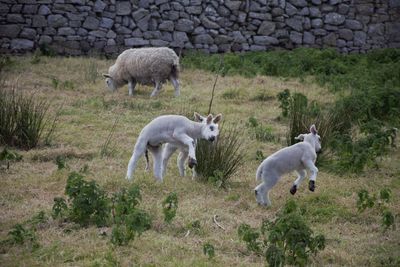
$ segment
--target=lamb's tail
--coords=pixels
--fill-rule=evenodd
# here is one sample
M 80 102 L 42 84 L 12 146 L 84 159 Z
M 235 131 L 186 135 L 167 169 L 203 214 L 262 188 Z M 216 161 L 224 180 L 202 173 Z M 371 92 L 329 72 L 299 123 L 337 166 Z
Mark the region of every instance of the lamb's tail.
M 256 181 L 260 181 L 262 177 L 262 168 L 263 170 L 262 165 L 261 163 L 257 170 L 256 175 Z
M 170 76 L 175 79 L 178 79 L 179 77 L 179 62 L 174 62 L 171 67 L 171 72 Z

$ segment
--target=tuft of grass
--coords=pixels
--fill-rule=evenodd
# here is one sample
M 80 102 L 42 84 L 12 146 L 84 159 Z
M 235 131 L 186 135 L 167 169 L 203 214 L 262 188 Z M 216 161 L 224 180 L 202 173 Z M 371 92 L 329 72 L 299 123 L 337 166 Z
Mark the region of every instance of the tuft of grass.
M 197 162 L 196 171 L 202 181 L 208 181 L 213 183 L 218 187 L 227 187 L 229 180 L 238 170 L 244 162 L 244 154 L 242 149 L 243 141 L 240 134 L 240 130 L 237 128 L 231 128 L 225 129 L 221 128 L 219 136 L 214 143 L 210 143 L 204 140 L 199 140 L 196 147 L 196 156 Z
M 110 146 L 112 142 L 112 137 L 115 131 L 117 123 L 118 123 L 119 117 L 115 120 L 115 121 L 113 125 L 110 130 L 110 131 L 105 141 L 101 147 L 100 152 L 100 154 L 101 158 L 112 155 L 114 149 L 110 148 Z
M 50 104 L 47 101 L 37 98 L 34 94 L 28 95 L 20 93 L 15 90 L 9 90 L 2 88 L 0 90 L 0 106 L 2 107 L 0 110 L 0 144 L 5 144 L 10 146 L 14 146 L 25 149 L 30 149 L 37 146 L 43 134 L 46 127 L 49 122 L 47 116 Z M 50 138 L 55 122 L 54 120 L 46 139 Z

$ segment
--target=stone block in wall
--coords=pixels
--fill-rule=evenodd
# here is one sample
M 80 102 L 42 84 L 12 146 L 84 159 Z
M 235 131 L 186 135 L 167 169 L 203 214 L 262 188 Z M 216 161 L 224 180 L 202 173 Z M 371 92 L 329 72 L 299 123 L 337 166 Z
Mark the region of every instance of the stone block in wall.
M 303 40 L 303 34 L 299 32 L 293 31 L 291 31 L 289 37 L 290 41 L 293 43 L 298 44 L 302 44 Z
M 285 11 L 286 15 L 291 16 L 292 16 L 298 13 L 298 12 L 297 8 L 292 5 L 289 3 L 287 3 L 286 6 Z
M 49 36 L 45 35 L 41 35 L 39 41 L 38 40 L 39 45 L 46 44 L 50 44 L 52 42 L 52 38 Z
M 400 0 L 389 0 L 389 7 L 393 8 L 397 8 L 400 7 Z
M 346 46 L 347 44 L 347 42 L 345 40 L 341 39 L 337 39 L 336 43 L 336 47 L 342 48 Z
M 275 8 L 274 7 L 271 11 L 271 14 L 273 17 L 280 16 L 284 14 L 284 10 L 282 8 L 278 7 Z
M 126 38 L 124 41 L 125 46 L 129 47 L 133 47 L 144 46 L 149 45 L 150 42 L 149 41 L 142 38 Z
M 249 50 L 255 52 L 260 51 L 264 51 L 266 50 L 266 46 L 264 45 L 250 45 L 250 46 Z
M 169 45 L 169 42 L 162 40 L 156 39 L 152 39 L 154 40 L 150 40 L 150 42 L 151 46 L 158 47 L 165 47 Z
M 323 36 L 327 35 L 328 32 L 324 29 L 317 29 L 313 30 L 314 35 L 317 36 Z
M 260 35 L 268 35 L 272 34 L 275 30 L 276 26 L 274 22 L 268 21 L 263 21 L 259 28 L 258 29 L 257 34 Z
M 127 15 L 131 13 L 132 11 L 132 7 L 130 2 L 128 1 L 117 1 L 116 4 L 116 14 L 119 15 Z
M 185 8 L 186 12 L 190 14 L 196 15 L 200 15 L 201 14 L 203 9 L 202 8 L 201 6 L 189 6 Z
M 386 33 L 389 42 L 400 42 L 400 22 L 391 22 L 385 24 Z
M 228 17 L 231 13 L 230 10 L 225 7 L 225 6 L 222 5 L 218 7 L 217 10 L 218 14 L 224 17 Z
M 116 38 L 117 34 L 112 30 L 109 30 L 106 35 L 106 38 L 112 39 Z
M 34 42 L 30 40 L 26 39 L 12 39 L 10 45 L 11 50 L 15 51 L 28 50 L 32 50 L 34 46 Z
M 103 12 L 105 8 L 107 5 L 107 4 L 100 0 L 96 0 L 94 4 L 93 11 L 96 12 Z
M 372 4 L 359 4 L 354 7 L 356 7 L 356 11 L 358 14 L 365 15 L 370 15 L 374 14 L 374 5 Z
M 267 13 L 250 12 L 249 13 L 249 17 L 253 19 L 266 20 L 271 20 L 272 18 L 271 14 Z
M 9 23 L 24 23 L 25 21 L 24 17 L 22 15 L 18 14 L 7 14 L 6 21 Z
M 168 21 L 163 21 L 159 24 L 158 28 L 160 29 L 158 30 L 167 31 L 173 31 L 174 29 L 174 25 L 173 21 L 170 21 L 166 20 Z
M 354 34 L 354 45 L 357 46 L 362 46 L 366 43 L 367 35 L 365 32 L 361 31 L 355 31 Z
M 58 13 L 62 14 L 67 13 L 71 13 L 69 12 L 76 13 L 78 11 L 75 7 L 74 5 L 68 4 L 60 4 L 56 3 L 53 5 L 52 12 L 54 13 Z
M 213 44 L 214 42 L 213 38 L 208 34 L 201 34 L 199 35 L 195 35 L 193 39 L 193 42 L 196 44 Z
M 27 27 L 23 28 L 20 34 L 19 35 L 20 38 L 24 39 L 35 40 L 37 34 L 36 30 L 31 28 L 25 28 Z
M 339 25 L 343 24 L 346 19 L 347 18 L 343 15 L 333 12 L 326 14 L 324 18 L 324 23 L 329 24 L 335 25 Z
M 218 29 L 221 27 L 218 24 L 212 21 L 208 18 L 206 16 L 202 15 L 201 17 L 200 15 L 200 20 L 203 26 L 207 29 Z
M 134 22 L 138 22 L 141 19 L 149 15 L 150 12 L 148 10 L 141 8 L 132 13 L 132 18 L 136 21 Z
M 22 8 L 22 13 L 25 14 L 36 14 L 38 9 L 38 6 L 36 5 L 24 5 L 23 10 Z
M 145 39 L 160 39 L 161 37 L 161 32 L 159 31 L 147 31 L 143 33 L 144 40 Z
M 305 44 L 309 44 L 311 45 L 315 44 L 315 36 L 310 32 L 304 32 L 303 35 L 303 43 Z
M 240 31 L 233 31 L 232 33 L 231 31 L 232 42 L 237 43 L 246 43 L 247 41 L 247 40 Z
M 303 23 L 301 19 L 293 18 L 288 18 L 290 19 L 286 19 L 286 23 L 288 26 L 296 31 L 301 32 L 303 29 L 302 23 Z
M 46 27 L 47 25 L 47 21 L 45 17 L 46 16 L 38 15 L 34 15 L 32 19 L 32 26 L 35 27 Z
M 57 34 L 63 36 L 75 35 L 75 30 L 69 27 L 60 27 L 58 30 Z
M 351 20 L 347 19 L 346 21 L 345 19 L 345 24 L 344 24 L 346 28 L 353 30 L 361 30 L 363 27 L 362 23 L 356 20 Z
M 102 17 L 100 21 L 99 26 L 102 28 L 111 29 L 114 23 L 114 20 L 113 20 L 109 18 Z
M 93 17 L 89 17 L 91 16 L 87 17 L 86 18 L 82 26 L 83 27 L 86 29 L 90 30 L 94 30 L 98 29 L 98 28 L 100 24 L 100 22 L 97 18 Z
M 339 38 L 341 38 L 347 41 L 349 41 L 353 40 L 354 35 L 352 30 L 351 30 L 344 28 L 338 30 Z
M 378 36 L 382 36 L 384 33 L 385 27 L 384 29 L 384 24 L 380 23 L 378 24 L 370 24 L 368 27 L 368 35 L 373 37 Z
M 323 44 L 329 46 L 336 46 L 336 44 L 337 38 L 335 33 L 332 32 L 327 35 L 323 37 Z
M 289 2 L 293 5 L 297 7 L 306 7 L 307 5 L 307 1 L 305 0 L 289 0 Z
M 17 37 L 20 32 L 22 28 L 22 25 L 13 24 L 10 24 L 6 25 L 1 25 L 0 30 L 0 37 L 5 37 L 10 38 L 12 39 Z
M 90 30 L 89 35 L 92 36 L 99 38 L 105 38 L 107 33 L 105 31 L 99 30 L 93 30 L 95 31 L 91 31 Z
M 9 9 L 8 5 L 1 3 L 0 4 L 0 14 L 5 14 L 9 13 L 10 9 Z
M 230 36 L 224 35 L 217 35 L 214 39 L 214 43 L 218 45 L 231 43 L 232 42 L 232 38 Z
M 127 35 L 131 34 L 132 32 L 132 30 L 131 29 L 124 26 L 119 25 L 121 26 L 116 25 L 115 30 L 118 34 Z
M 47 20 L 48 26 L 56 28 L 66 26 L 68 25 L 68 20 L 63 16 L 59 14 L 55 14 L 57 15 L 49 15 Z
M 340 4 L 338 7 L 337 13 L 338 12 L 340 14 L 344 15 L 348 14 L 350 7 L 349 5 L 345 4 Z
M 179 19 L 175 25 L 175 29 L 178 31 L 187 32 L 189 32 L 193 31 L 194 27 L 194 25 L 193 21 L 186 19 Z
M 226 0 L 224 3 L 226 7 L 232 11 L 238 11 L 242 3 L 241 1 L 236 1 Z
M 279 42 L 277 38 L 269 36 L 256 36 L 258 35 L 254 36 L 253 37 L 254 44 L 259 45 L 277 45 Z
M 312 4 L 316 5 L 320 5 L 322 2 L 322 0 L 311 0 Z
M 143 30 L 143 32 L 148 30 L 149 26 L 149 24 L 150 16 L 148 16 L 150 15 L 146 16 L 141 19 L 137 22 L 137 26 L 142 32 Z

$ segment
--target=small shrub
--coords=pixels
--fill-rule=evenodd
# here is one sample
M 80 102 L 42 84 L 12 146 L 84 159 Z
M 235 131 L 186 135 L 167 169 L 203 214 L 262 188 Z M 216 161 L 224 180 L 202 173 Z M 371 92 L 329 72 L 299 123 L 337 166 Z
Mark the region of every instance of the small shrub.
M 53 219 L 55 219 L 59 217 L 62 218 L 66 216 L 67 216 L 68 211 L 68 207 L 66 202 L 64 198 L 59 197 L 55 197 L 54 199 L 54 203 L 52 209 L 52 215 Z
M 198 140 L 196 148 L 196 156 L 198 165 L 196 167 L 196 171 L 199 176 L 199 179 L 203 181 L 211 181 L 219 187 L 226 187 L 231 176 L 233 176 L 243 163 L 244 159 L 244 154 L 242 149 L 243 141 L 238 128 L 231 128 L 226 130 L 221 128 L 220 135 L 214 143 L 211 143 L 205 140 Z
M 8 235 L 9 237 L 8 242 L 12 244 L 22 245 L 26 243 L 27 243 L 31 244 L 33 248 L 37 248 L 39 246 L 35 232 L 31 229 L 26 229 L 23 225 L 19 224 L 17 224 L 9 231 Z
M 278 101 L 280 102 L 280 106 L 279 106 L 282 110 L 282 116 L 284 117 L 288 117 L 289 113 L 289 109 L 291 101 L 290 100 L 291 95 L 289 90 L 287 89 L 285 89 L 285 90 L 279 93 L 278 92 L 277 98 L 278 96 Z
M 169 224 L 175 218 L 177 209 L 178 209 L 178 198 L 176 193 L 175 192 L 171 192 L 163 202 L 162 204 L 164 216 L 164 221 Z
M 270 266 L 279 266 L 290 265 L 303 266 L 307 265 L 310 254 L 316 254 L 325 248 L 325 237 L 322 235 L 313 236 L 313 233 L 303 218 L 297 205 L 293 200 L 287 202 L 281 212 L 278 213 L 275 221 L 268 221 L 264 220 L 261 226 L 260 230 L 253 228 L 246 224 L 240 225 L 238 232 L 239 238 L 247 244 L 247 248 L 258 255 L 264 255 L 266 260 Z
M 76 172 L 71 172 L 67 180 L 67 184 L 65 190 L 66 195 L 69 197 L 70 206 L 68 216 L 72 221 L 81 225 L 82 226 L 86 226 L 92 223 L 96 224 L 98 226 L 103 226 L 107 224 L 110 214 L 110 201 L 104 190 L 99 187 L 95 181 L 88 182 L 84 180 L 82 175 Z
M 64 169 L 66 166 L 66 160 L 65 156 L 62 155 L 58 155 L 56 158 L 56 163 L 58 170 Z
M 0 162 L 3 161 L 5 161 L 7 165 L 7 169 L 9 169 L 10 163 L 11 162 L 15 161 L 19 161 L 22 160 L 22 155 L 21 155 L 16 152 L 10 150 L 5 147 L 1 153 L 0 154 Z
M 204 255 L 208 256 L 209 260 L 210 259 L 214 258 L 215 254 L 215 249 L 213 245 L 209 243 L 205 243 L 203 246 L 203 251 Z
M 262 161 L 266 158 L 265 157 L 262 151 L 261 150 L 257 150 L 256 153 L 256 160 L 258 161 Z
M 363 212 L 367 208 L 373 208 L 376 204 L 377 208 L 381 215 L 382 219 L 382 225 L 385 231 L 391 227 L 394 231 L 395 227 L 395 217 L 391 211 L 389 210 L 387 206 L 391 199 L 392 193 L 390 189 L 384 188 L 379 191 L 379 200 L 375 194 L 370 196 L 368 191 L 364 189 L 360 190 L 358 193 L 357 207 L 359 212 Z

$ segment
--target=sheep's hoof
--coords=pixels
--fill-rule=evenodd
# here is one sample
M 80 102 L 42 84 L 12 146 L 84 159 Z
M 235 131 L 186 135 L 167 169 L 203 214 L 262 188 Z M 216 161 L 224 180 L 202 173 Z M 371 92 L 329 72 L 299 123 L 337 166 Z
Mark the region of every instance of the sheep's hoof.
M 293 196 L 295 194 L 297 190 L 297 186 L 295 185 L 293 185 L 290 190 L 290 192 Z
M 255 194 L 256 197 L 258 193 L 257 190 L 254 190 Z
M 191 169 L 195 166 L 197 165 L 197 161 L 195 159 L 191 158 L 189 158 L 188 163 L 189 168 Z
M 315 181 L 310 180 L 309 183 L 309 190 L 313 192 L 314 192 L 315 188 Z

